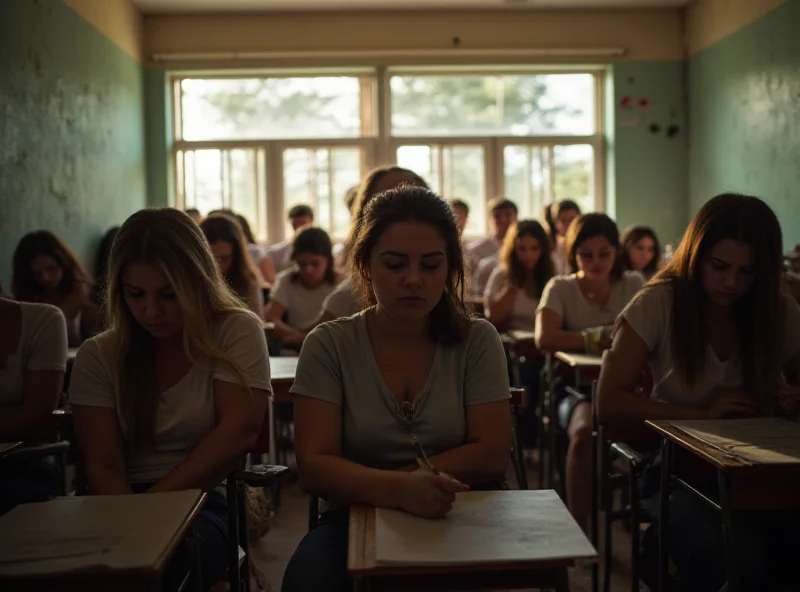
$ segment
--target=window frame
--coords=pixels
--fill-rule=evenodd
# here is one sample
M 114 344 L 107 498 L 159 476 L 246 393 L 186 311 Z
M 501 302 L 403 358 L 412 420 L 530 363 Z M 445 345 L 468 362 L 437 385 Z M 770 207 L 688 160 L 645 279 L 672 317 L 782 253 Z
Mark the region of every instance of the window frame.
M 464 66 L 382 66 L 375 67 L 282 69 L 207 73 L 189 71 L 170 73 L 173 139 L 171 150 L 175 207 L 185 209 L 185 188 L 181 186 L 179 153 L 201 149 L 249 149 L 262 150 L 265 181 L 260 187 L 263 192 L 258 210 L 266 215 L 266 220 L 251 221 L 258 230 L 258 238 L 273 243 L 286 239 L 285 231 L 283 150 L 290 149 L 360 148 L 362 156 L 362 174 L 378 164 L 396 164 L 397 148 L 409 145 L 481 145 L 484 151 L 484 177 L 487 200 L 505 193 L 504 148 L 509 145 L 530 146 L 591 145 L 594 156 L 593 179 L 594 209 L 603 212 L 607 204 L 606 169 L 608 148 L 606 139 L 605 102 L 606 68 L 597 66 Z M 537 75 L 578 73 L 594 75 L 594 109 L 595 133 L 589 135 L 475 136 L 393 136 L 391 118 L 391 77 L 395 75 L 411 76 L 418 75 L 438 76 L 447 75 Z M 361 108 L 362 136 L 357 138 L 318 138 L 190 141 L 182 139 L 181 102 L 181 80 L 189 78 L 204 79 L 278 77 L 282 78 L 315 77 L 320 76 L 352 76 L 361 79 Z M 489 216 L 484 216 L 484 233 L 489 231 Z

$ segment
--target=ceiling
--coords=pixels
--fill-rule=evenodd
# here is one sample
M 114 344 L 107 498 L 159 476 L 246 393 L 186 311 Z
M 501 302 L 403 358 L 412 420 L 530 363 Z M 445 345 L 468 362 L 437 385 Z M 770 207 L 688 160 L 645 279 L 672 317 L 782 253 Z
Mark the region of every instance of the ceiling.
M 504 8 L 551 9 L 584 9 L 631 8 L 636 9 L 681 7 L 689 4 L 692 0 L 132 0 L 144 13 L 247 12 L 321 10 L 350 10 L 461 9 L 491 9 Z

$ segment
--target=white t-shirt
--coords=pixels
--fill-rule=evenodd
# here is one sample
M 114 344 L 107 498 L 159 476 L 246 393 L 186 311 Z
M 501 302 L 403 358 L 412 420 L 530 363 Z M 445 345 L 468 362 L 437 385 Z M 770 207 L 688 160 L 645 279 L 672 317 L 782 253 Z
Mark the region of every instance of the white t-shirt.
M 50 304 L 19 302 L 21 317 L 21 332 L 16 352 L 7 358 L 5 368 L 0 369 L 0 406 L 22 402 L 24 386 L 25 371 L 65 371 L 67 354 L 67 333 L 65 317 L 59 308 Z
M 653 377 L 653 387 L 651 398 L 669 403 L 705 407 L 709 406 L 719 393 L 742 388 L 742 377 L 740 360 L 738 354 L 723 362 L 718 359 L 712 347 L 707 344 L 703 373 L 690 390 L 674 371 L 671 340 L 672 334 L 673 294 L 670 284 L 658 284 L 647 288 L 625 308 L 621 316 L 646 344 L 651 353 L 649 363 Z M 782 299 L 785 331 L 781 362 L 785 363 L 800 350 L 800 306 L 788 295 L 784 294 Z
M 293 262 L 291 258 L 292 246 L 292 241 L 283 241 L 270 246 L 267 251 L 267 254 L 271 259 L 276 272 L 277 273 L 293 267 Z
M 164 477 L 183 461 L 217 424 L 214 399 L 213 382 L 218 380 L 235 384 L 243 384 L 241 377 L 230 364 L 211 359 L 200 359 L 179 382 L 159 396 L 154 429 L 154 450 L 128 460 L 127 473 L 130 483 L 153 483 Z M 117 385 L 117 355 L 115 349 L 115 335 L 109 330 L 83 343 L 74 362 L 69 389 L 69 399 L 72 404 L 119 409 Z M 235 363 L 247 378 L 250 387 L 271 393 L 269 359 L 262 322 L 248 312 L 238 312 L 227 316 L 210 328 L 212 336 L 219 349 Z M 125 433 L 127 423 L 118 411 L 121 430 Z
M 313 290 L 306 288 L 299 279 L 292 281 L 293 276 L 297 271 L 293 268 L 282 271 L 278 274 L 270 298 L 283 307 L 287 316 L 286 320 L 289 325 L 297 330 L 304 331 L 314 323 L 323 309 L 323 303 L 328 295 L 334 291 L 337 285 L 325 282 Z
M 621 279 L 612 283 L 611 292 L 608 302 L 604 307 L 586 298 L 580 289 L 577 275 L 553 277 L 545 287 L 537 311 L 547 308 L 561 316 L 563 329 L 567 331 L 577 332 L 596 327 L 613 325 L 618 316 L 644 284 L 644 279 L 638 272 L 625 271 Z
M 499 253 L 494 253 L 494 254 L 484 258 L 480 261 L 472 277 L 471 288 L 472 292 L 477 295 L 481 295 L 483 294 L 493 271 L 498 268 L 499 262 Z
M 511 330 L 534 330 L 536 313 L 539 300 L 530 296 L 524 289 L 518 289 L 513 304 L 506 321 L 505 326 Z M 500 267 L 494 269 L 489 279 L 484 294 L 487 305 L 486 311 L 487 317 L 490 313 L 492 300 L 502 292 L 508 281 L 508 274 Z
M 351 279 L 346 279 L 337 286 L 325 299 L 322 306 L 322 310 L 330 312 L 337 318 L 350 317 L 360 312 L 363 308 L 357 296 L 353 291 Z
M 481 260 L 497 253 L 500 248 L 501 243 L 492 237 L 483 237 L 485 238 L 475 240 L 469 243 L 466 247 L 466 259 L 468 264 L 472 269 L 476 269 Z

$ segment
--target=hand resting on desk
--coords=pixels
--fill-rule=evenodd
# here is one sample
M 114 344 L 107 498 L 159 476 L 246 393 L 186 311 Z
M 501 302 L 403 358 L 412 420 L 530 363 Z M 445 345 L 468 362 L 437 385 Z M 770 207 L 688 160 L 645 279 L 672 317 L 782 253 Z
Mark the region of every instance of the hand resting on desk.
M 708 416 L 712 419 L 729 419 L 755 417 L 758 413 L 759 407 L 756 401 L 748 395 L 740 391 L 730 391 L 722 394 L 715 399 L 708 409 Z
M 470 488 L 449 475 L 441 474 L 435 474 L 427 470 L 419 469 L 408 474 L 399 493 L 399 505 L 401 509 L 411 514 L 425 518 L 443 518 L 451 511 L 455 498 L 455 494 L 459 492 L 468 491 Z

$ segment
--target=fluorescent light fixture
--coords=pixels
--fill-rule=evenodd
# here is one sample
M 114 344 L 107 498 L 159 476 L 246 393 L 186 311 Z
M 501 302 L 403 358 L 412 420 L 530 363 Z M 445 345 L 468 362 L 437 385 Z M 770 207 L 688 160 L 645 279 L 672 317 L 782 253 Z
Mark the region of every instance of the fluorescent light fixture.
M 628 50 L 619 47 L 573 48 L 526 48 L 480 49 L 451 48 L 439 49 L 396 49 L 374 50 L 306 50 L 284 51 L 228 52 L 203 52 L 157 53 L 151 56 L 153 61 L 158 63 L 179 62 L 250 61 L 296 59 L 365 59 L 374 60 L 384 58 L 450 58 L 455 57 L 478 58 L 612 58 L 624 56 Z

